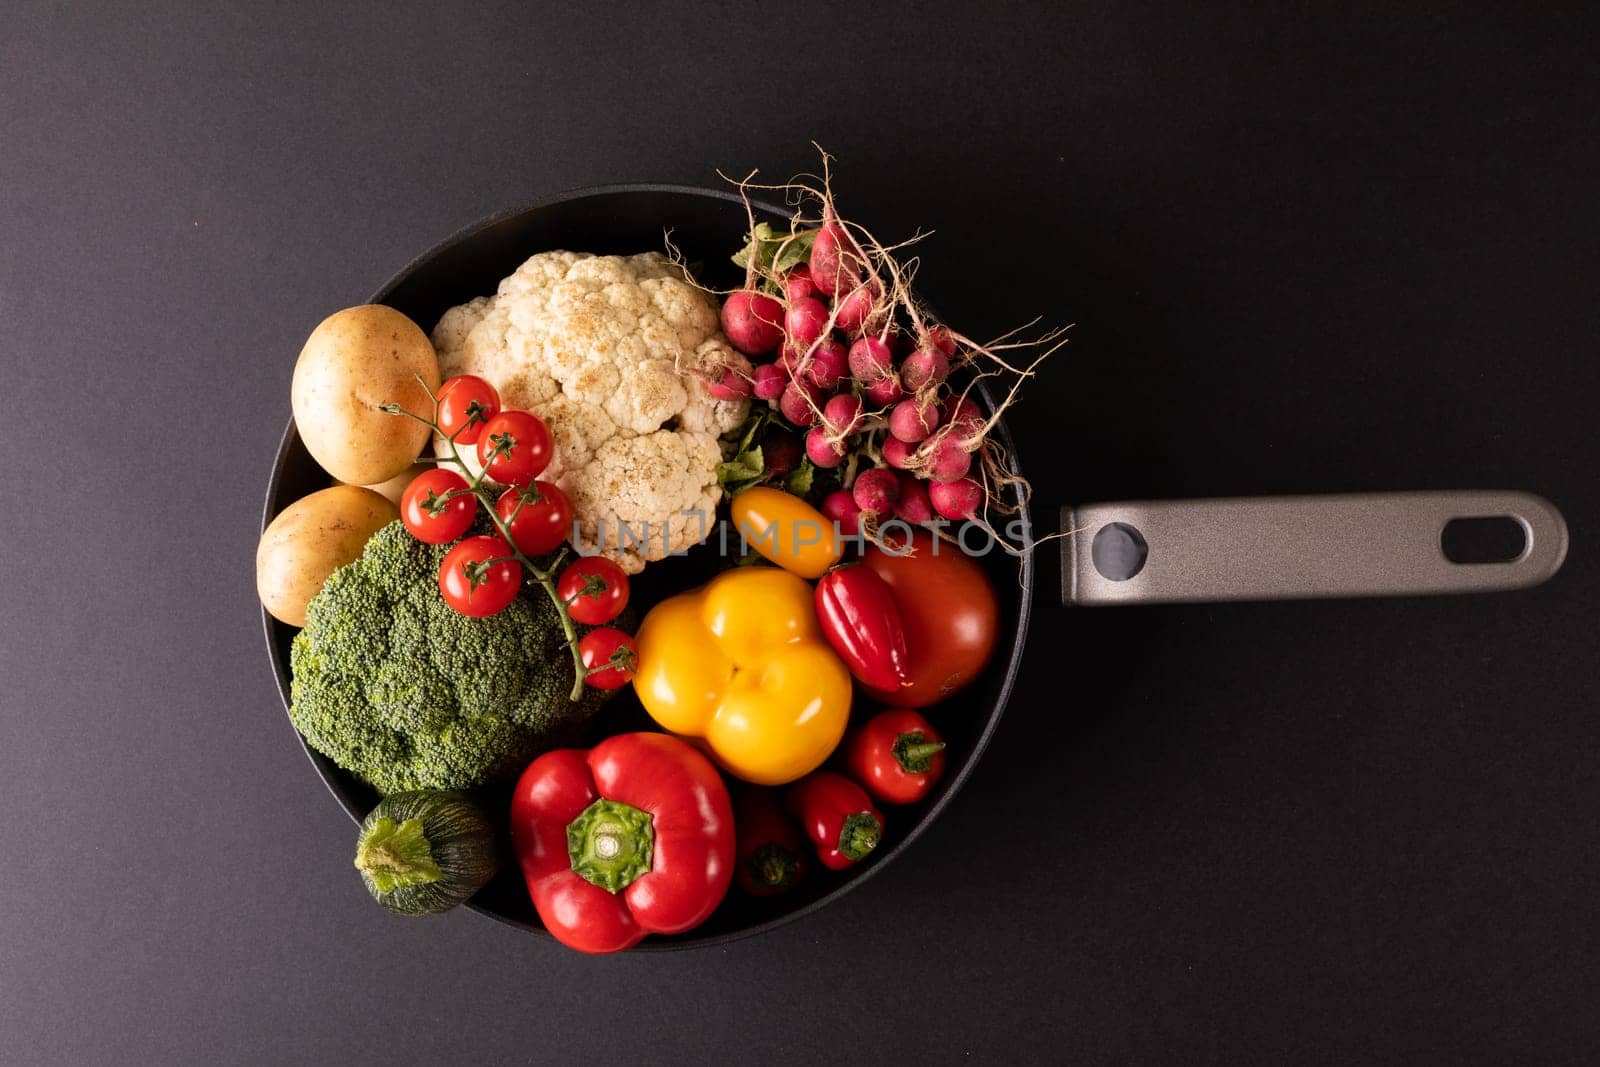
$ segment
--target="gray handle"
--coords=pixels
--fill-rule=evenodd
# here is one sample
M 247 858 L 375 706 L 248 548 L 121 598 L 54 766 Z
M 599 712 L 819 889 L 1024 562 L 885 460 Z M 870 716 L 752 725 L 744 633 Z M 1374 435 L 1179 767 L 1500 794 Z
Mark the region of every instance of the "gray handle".
M 1075 605 L 1324 598 L 1483 592 L 1529 587 L 1549 579 L 1562 565 L 1568 546 L 1567 527 L 1558 509 L 1539 496 L 1514 490 L 1380 493 L 1109 503 L 1062 509 L 1063 601 Z M 1456 564 L 1445 557 L 1441 545 L 1442 530 L 1453 518 L 1510 517 L 1522 526 L 1527 544 L 1519 557 L 1504 563 Z M 1106 574 L 1136 573 L 1119 581 Z M 1098 566 L 1094 545 L 1101 538 Z

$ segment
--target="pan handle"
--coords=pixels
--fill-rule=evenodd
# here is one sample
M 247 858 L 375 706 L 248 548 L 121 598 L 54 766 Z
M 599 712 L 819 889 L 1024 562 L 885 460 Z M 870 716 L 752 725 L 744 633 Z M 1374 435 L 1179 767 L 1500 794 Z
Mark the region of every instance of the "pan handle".
M 1329 598 L 1484 592 L 1532 587 L 1548 579 L 1562 566 L 1568 547 L 1567 527 L 1561 513 L 1543 497 L 1515 490 L 1375 493 L 1103 503 L 1062 509 L 1063 601 L 1072 605 Z M 1458 564 L 1446 558 L 1440 542 L 1445 525 L 1454 519 L 1508 517 L 1520 525 L 1526 542 L 1520 555 L 1506 562 Z

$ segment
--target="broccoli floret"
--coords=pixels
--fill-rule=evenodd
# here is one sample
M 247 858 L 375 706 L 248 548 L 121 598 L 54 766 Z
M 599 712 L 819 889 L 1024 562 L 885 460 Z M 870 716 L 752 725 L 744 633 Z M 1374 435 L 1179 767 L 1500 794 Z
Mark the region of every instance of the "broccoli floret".
M 441 559 L 449 547 L 421 544 L 396 520 L 370 538 L 361 558 L 334 572 L 308 606 L 306 627 L 292 641 L 291 720 L 314 748 L 384 793 L 424 789 L 464 789 L 509 779 L 542 751 L 574 740 L 577 729 L 600 707 L 602 693 L 588 688 L 578 702 L 568 700 L 575 672 L 555 607 L 542 595 L 522 596 L 497 615 L 479 619 L 459 615 L 443 601 L 436 582 Z

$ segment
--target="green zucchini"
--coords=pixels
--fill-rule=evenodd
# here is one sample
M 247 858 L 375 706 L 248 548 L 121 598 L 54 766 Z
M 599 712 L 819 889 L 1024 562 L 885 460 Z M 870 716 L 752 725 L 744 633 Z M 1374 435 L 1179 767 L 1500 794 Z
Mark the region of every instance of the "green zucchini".
M 444 912 L 466 901 L 494 876 L 499 860 L 494 831 L 479 806 L 460 794 L 448 791 L 397 792 L 384 797 L 362 822 L 358 836 L 355 864 L 370 894 L 386 909 L 402 915 L 425 915 Z

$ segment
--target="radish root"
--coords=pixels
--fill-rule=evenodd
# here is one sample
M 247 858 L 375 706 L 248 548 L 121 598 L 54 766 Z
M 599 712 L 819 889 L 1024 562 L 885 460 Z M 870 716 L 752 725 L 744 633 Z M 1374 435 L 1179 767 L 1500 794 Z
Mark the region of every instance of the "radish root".
M 855 333 L 887 343 L 907 333 L 914 348 L 939 348 L 948 355 L 949 372 L 963 384 L 956 390 L 949 381 L 933 380 L 902 398 L 936 406 L 942 412 L 938 426 L 916 447 L 905 470 L 926 478 L 936 452 L 956 433 L 958 447 L 973 455 L 970 477 L 979 483 L 988 514 L 1007 518 L 1027 509 L 1031 486 L 1017 473 L 1004 446 L 992 436 L 1002 414 L 1017 402 L 1022 385 L 1034 376 L 1040 364 L 1067 344 L 1071 325 L 1040 331 L 1038 318 L 984 342 L 939 323 L 912 292 L 920 258 L 905 253 L 932 234 L 921 230 L 899 242 L 885 243 L 864 226 L 838 213 L 832 189 L 832 157 L 816 143 L 822 171 L 774 184 L 758 182 L 756 170 L 736 179 L 718 170 L 718 174 L 737 189 L 745 206 L 751 250 L 744 287 L 768 293 L 785 306 L 783 275 L 755 253 L 759 247 L 752 193 L 775 194 L 791 211 L 789 233 L 779 241 L 772 262 L 783 262 L 792 243 L 813 236 L 827 227 L 838 237 L 839 273 L 832 281 L 850 277 L 828 301 L 828 322 L 804 351 L 788 351 L 794 382 L 804 383 L 820 349 L 834 333 L 845 296 L 866 285 L 873 301 Z M 846 452 L 842 482 L 848 490 L 860 456 L 879 458 L 893 403 L 873 409 L 863 395 L 862 419 L 854 426 L 830 427 L 815 389 L 800 388 L 813 426 L 820 426 L 826 443 Z M 979 383 L 991 379 L 1004 395 L 985 419 L 957 418 Z M 1007 551 L 1016 555 L 1048 538 L 1017 544 L 1007 540 L 982 511 L 971 518 Z M 709 289 L 696 280 L 668 234 L 667 255 L 689 282 L 718 297 L 734 292 Z M 863 532 L 878 527 L 880 516 L 863 514 Z M 935 339 L 935 328 L 949 341 L 943 347 Z M 829 286 L 819 284 L 819 297 L 827 298 Z M 734 370 L 748 377 L 742 368 L 714 368 L 711 372 Z

